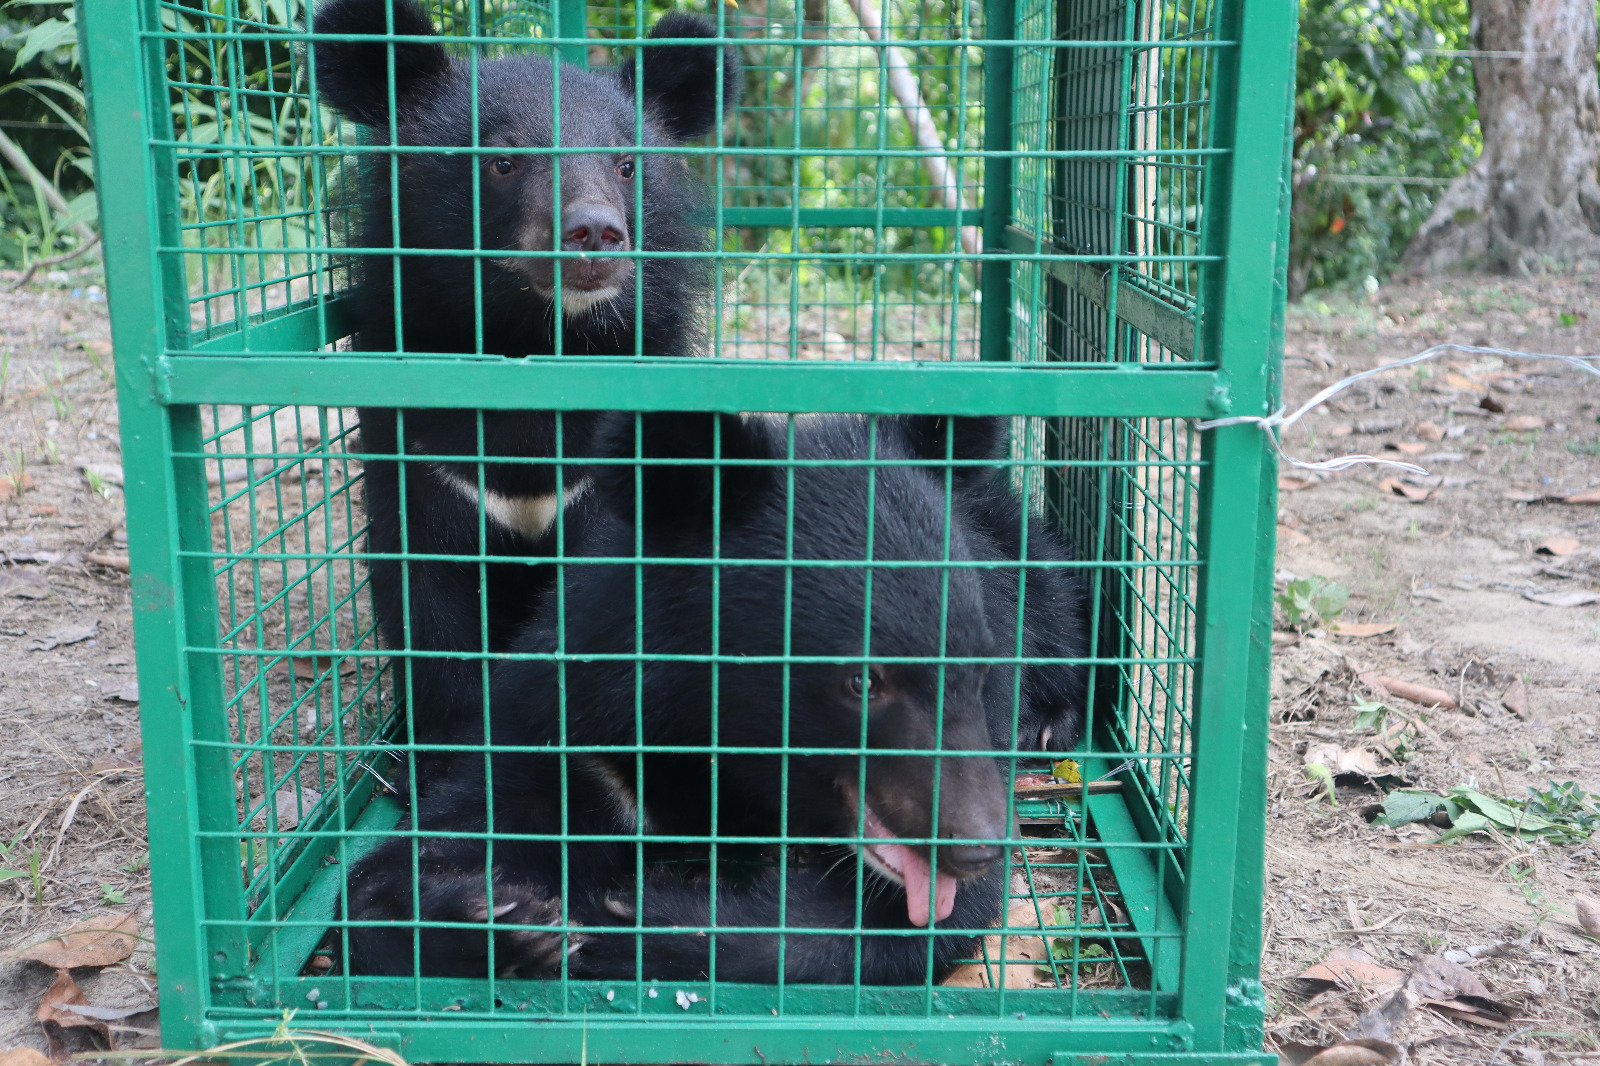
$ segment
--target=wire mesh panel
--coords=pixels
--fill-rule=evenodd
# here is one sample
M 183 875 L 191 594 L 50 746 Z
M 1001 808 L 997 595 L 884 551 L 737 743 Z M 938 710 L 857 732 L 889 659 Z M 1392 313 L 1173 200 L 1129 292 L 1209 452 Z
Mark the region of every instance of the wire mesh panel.
M 686 16 L 659 4 L 516 0 L 111 0 L 84 8 L 100 170 L 130 175 L 103 187 L 136 586 L 147 751 L 184 769 L 150 786 L 164 1028 L 192 1047 L 273 1034 L 286 1011 L 426 1061 L 813 1062 L 888 1056 L 927 1062 L 1259 1061 L 1259 765 L 1273 508 L 1266 446 L 1250 426 L 1201 431 L 1193 420 L 1270 411 L 1281 302 L 1278 232 L 1292 11 L 1197 0 L 749 0 Z

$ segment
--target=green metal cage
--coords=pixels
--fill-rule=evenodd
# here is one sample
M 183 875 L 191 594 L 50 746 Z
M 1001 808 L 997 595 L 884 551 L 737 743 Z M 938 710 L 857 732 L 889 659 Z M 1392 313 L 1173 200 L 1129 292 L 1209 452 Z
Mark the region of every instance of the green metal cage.
M 1287 242 L 1286 160 L 1296 6 L 1264 0 L 750 0 L 711 13 L 746 65 L 743 103 L 716 136 L 682 151 L 713 193 L 715 292 L 705 359 L 606 359 L 351 351 L 348 302 L 354 210 L 344 192 L 370 146 L 315 99 L 309 56 L 311 0 L 81 0 L 118 375 L 141 693 L 164 1045 L 200 1049 L 289 1027 L 346 1033 L 418 1061 L 593 1062 L 1262 1063 L 1263 994 L 1258 975 L 1276 464 L 1261 432 L 1248 424 L 1198 431 L 1195 420 L 1268 413 L 1277 405 Z M 516 410 L 532 395 L 540 409 L 1008 416 L 1015 490 L 1066 535 L 1092 592 L 1091 701 L 1077 760 L 1084 779 L 1117 787 L 1016 793 L 1006 906 L 958 983 L 900 987 L 368 977 L 316 970 L 352 860 L 404 822 L 376 767 L 404 732 L 394 684 L 408 651 L 380 646 L 370 600 L 357 405 Z M 663 8 L 629 0 L 432 0 L 434 20 L 467 55 L 539 50 L 579 65 L 611 64 Z M 1012 774 L 1049 773 L 1048 763 L 1012 758 Z

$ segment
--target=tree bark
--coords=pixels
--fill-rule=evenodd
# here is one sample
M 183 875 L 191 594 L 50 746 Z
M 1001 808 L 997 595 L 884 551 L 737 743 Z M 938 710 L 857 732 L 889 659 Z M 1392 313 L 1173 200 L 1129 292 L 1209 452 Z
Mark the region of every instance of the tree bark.
M 1448 189 L 1404 253 L 1402 266 L 1419 274 L 1478 267 L 1526 273 L 1553 265 L 1600 258 L 1600 188 L 1595 181 L 1600 158 L 1600 91 L 1596 71 L 1596 0 L 1471 0 L 1475 90 L 1483 141 L 1480 159 Z

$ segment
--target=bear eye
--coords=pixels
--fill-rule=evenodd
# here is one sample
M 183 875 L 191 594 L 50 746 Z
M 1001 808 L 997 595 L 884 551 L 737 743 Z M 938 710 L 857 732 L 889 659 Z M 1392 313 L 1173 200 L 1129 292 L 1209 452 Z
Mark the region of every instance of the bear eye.
M 617 163 L 616 170 L 619 176 L 624 179 L 632 178 L 634 171 L 634 160 L 631 158 L 626 158 Z
M 849 681 L 850 692 L 859 699 L 865 688 L 865 694 L 869 700 L 877 698 L 881 693 L 881 683 L 875 672 L 867 671 L 864 676 L 860 674 L 852 675 Z
M 516 162 L 510 158 L 501 156 L 492 159 L 489 165 L 492 172 L 497 175 L 504 176 L 511 174 L 516 168 Z

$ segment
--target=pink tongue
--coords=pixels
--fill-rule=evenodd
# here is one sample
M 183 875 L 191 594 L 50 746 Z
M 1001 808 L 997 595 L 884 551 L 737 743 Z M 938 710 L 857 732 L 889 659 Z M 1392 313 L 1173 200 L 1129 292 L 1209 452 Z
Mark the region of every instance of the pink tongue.
M 947 874 L 932 871 L 926 857 L 908 846 L 887 843 L 875 845 L 875 849 L 886 864 L 896 869 L 903 877 L 909 918 L 914 925 L 926 927 L 929 923 L 929 894 L 930 878 L 936 879 L 934 904 L 937 920 L 945 920 L 952 914 L 956 890 L 956 879 Z

